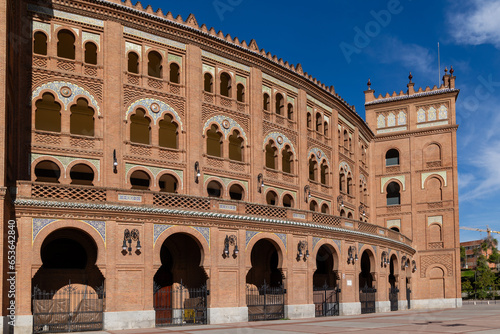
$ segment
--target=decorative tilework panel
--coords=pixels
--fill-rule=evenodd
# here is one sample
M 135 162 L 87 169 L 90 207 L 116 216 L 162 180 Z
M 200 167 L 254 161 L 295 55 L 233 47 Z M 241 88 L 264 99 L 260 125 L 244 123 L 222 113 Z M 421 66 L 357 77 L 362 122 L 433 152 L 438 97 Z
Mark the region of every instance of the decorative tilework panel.
M 351 173 L 351 169 L 348 163 L 343 161 L 339 165 L 339 171 L 343 171 L 342 170 L 346 173 Z
M 277 192 L 279 197 L 281 197 L 283 193 L 288 192 L 286 193 L 291 193 L 296 199 L 296 191 L 292 191 L 287 189 L 283 189 L 278 187 L 264 185 L 264 189 L 263 190 L 265 194 L 269 188 L 270 189 L 273 190 Z
M 295 93 L 298 93 L 298 89 L 284 82 L 269 75 L 265 73 L 262 73 L 262 78 L 269 81 L 274 83 L 275 84 Z
M 171 62 L 175 62 L 181 66 L 182 68 L 182 57 L 177 55 L 172 54 L 168 54 L 168 60 L 169 64 Z
M 94 42 L 97 46 L 99 51 L 100 49 L 100 36 L 99 34 L 95 34 L 83 31 L 82 34 L 82 46 L 88 41 L 90 41 Z
M 323 240 L 321 239 L 323 238 L 313 237 L 313 241 L 312 250 L 314 250 L 319 241 Z
M 385 126 L 385 116 L 381 114 L 377 117 L 377 128 L 384 128 Z
M 207 242 L 210 249 L 210 228 L 204 227 L 191 227 L 201 233 L 204 238 Z
M 125 54 L 126 54 L 130 51 L 134 51 L 139 57 L 140 59 L 141 57 L 142 49 L 141 45 L 135 44 L 136 43 L 125 42 Z
M 381 179 L 381 193 L 384 193 L 385 189 L 385 184 L 390 180 L 396 180 L 400 181 L 403 187 L 403 192 L 405 189 L 405 175 L 401 175 L 397 176 L 383 177 Z
M 435 121 L 437 119 L 436 110 L 435 108 L 431 107 L 430 108 L 428 111 L 428 121 Z
M 406 125 L 407 121 L 406 113 L 404 111 L 400 111 L 398 115 L 398 125 Z
M 155 42 L 177 48 L 182 50 L 186 50 L 186 45 L 182 43 L 178 42 L 165 38 L 161 37 L 138 30 L 128 27 L 124 26 L 123 29 L 124 33 Z
M 172 225 L 154 224 L 153 242 L 154 246 L 156 242 L 161 234 L 168 229 L 174 226 Z
M 54 219 L 45 219 L 33 218 L 32 221 L 32 241 L 34 241 L 36 237 L 43 228 L 52 223 L 58 220 Z
M 247 66 L 228 59 L 214 54 L 207 51 L 202 51 L 202 56 L 219 62 L 247 72 L 250 72 L 250 67 Z
M 204 174 L 204 183 L 209 179 L 211 178 L 215 178 L 219 180 L 225 187 L 228 187 L 231 182 L 237 182 L 244 185 L 245 191 L 247 191 L 248 185 L 248 181 L 241 180 L 229 178 L 221 177 L 213 175 L 208 174 Z
M 438 116 L 440 120 L 442 119 L 446 119 L 448 118 L 447 109 L 443 104 L 439 109 L 439 114 Z
M 434 171 L 432 172 L 422 173 L 421 178 L 421 185 L 422 189 L 424 189 L 424 185 L 427 178 L 432 175 L 437 175 L 442 177 L 444 181 L 444 186 L 447 186 L 447 172 L 445 171 Z
M 81 87 L 75 84 L 69 82 L 59 81 L 52 82 L 46 83 L 38 87 L 33 91 L 32 96 L 32 100 L 38 97 L 43 90 L 49 90 L 53 92 L 64 105 L 64 109 L 67 110 L 69 104 L 74 102 L 77 96 L 81 96 L 82 95 L 86 97 L 90 105 L 91 105 L 96 109 L 99 116 L 101 115 L 100 109 L 99 105 L 94 97 L 88 91 Z M 69 88 L 70 95 L 63 96 L 61 92 L 63 87 Z
M 338 246 L 339 251 L 341 251 L 342 247 L 341 249 L 341 240 L 333 239 L 332 239 L 334 243 Z M 340 254 L 339 255 L 340 257 Z
M 224 138 L 227 139 L 230 134 L 236 129 L 240 132 L 241 136 L 247 141 L 247 136 L 245 132 L 238 122 L 231 118 L 224 115 L 216 115 L 207 120 L 205 124 L 203 130 L 204 134 L 211 126 L 215 122 L 218 126 L 220 131 L 224 134 Z
M 39 31 L 43 31 L 47 34 L 49 42 L 51 39 L 51 35 L 50 24 L 45 23 L 37 21 L 33 21 L 32 24 L 32 31 L 34 32 L 38 30 Z
M 362 243 L 358 243 L 358 254 L 363 247 L 365 245 Z M 360 258 L 361 256 L 361 254 L 357 256 Z
M 286 251 L 287 248 L 287 235 L 285 234 L 275 233 L 276 236 L 282 241 Z
M 406 131 L 407 129 L 406 125 L 401 127 L 389 128 L 390 129 L 377 130 L 377 134 L 381 134 L 394 132 L 401 131 Z
M 65 12 L 49 8 L 38 6 L 32 4 L 28 4 L 28 10 L 31 11 L 51 16 L 65 19 L 86 24 L 92 25 L 100 27 L 104 27 L 104 21 L 84 16 Z
M 178 123 L 181 130 L 183 130 L 183 124 L 177 112 L 165 102 L 156 99 L 150 98 L 145 98 L 133 102 L 127 110 L 125 117 L 125 120 L 127 120 L 130 114 L 134 112 L 136 108 L 141 107 L 145 110 L 148 115 L 154 120 L 154 124 L 163 117 L 164 113 L 168 113 L 172 115 L 177 123 Z
M 420 123 L 425 122 L 426 120 L 426 114 L 424 109 L 420 108 L 417 112 L 417 122 Z
M 330 165 L 330 163 L 328 158 L 324 151 L 319 148 L 313 147 L 315 148 L 311 148 L 307 155 L 308 159 L 311 155 L 312 154 L 314 155 L 319 165 L 320 165 L 322 160 L 325 159 L 329 167 Z
M 212 74 L 212 77 L 215 77 L 215 67 L 208 65 L 204 64 L 202 65 L 203 71 L 203 73 L 209 72 L 208 73 Z
M 100 235 L 104 242 L 105 244 L 106 242 L 106 222 L 102 221 L 82 221 L 89 225 L 93 227 Z
M 236 82 L 237 83 L 242 83 L 245 87 L 247 83 L 247 79 L 244 77 L 237 75 L 235 76 Z
M 307 100 L 308 100 L 319 106 L 324 109 L 332 113 L 333 109 L 322 102 L 313 97 L 309 95 L 307 95 Z
M 262 87 L 262 92 L 264 93 L 268 93 L 271 97 L 272 93 L 271 88 L 264 85 Z
M 270 139 L 272 139 L 277 147 L 278 148 L 278 152 L 281 152 L 282 148 L 286 145 L 288 144 L 290 146 L 293 153 L 296 154 L 295 149 L 292 143 L 284 134 L 277 132 L 271 132 L 264 138 L 263 147 L 265 151 L 265 147 Z
M 387 125 L 388 127 L 392 127 L 396 126 L 396 118 L 394 114 L 392 113 L 390 113 L 387 118 Z
M 261 232 L 251 231 L 246 231 L 246 247 L 247 247 L 252 238 L 256 235 L 260 233 Z

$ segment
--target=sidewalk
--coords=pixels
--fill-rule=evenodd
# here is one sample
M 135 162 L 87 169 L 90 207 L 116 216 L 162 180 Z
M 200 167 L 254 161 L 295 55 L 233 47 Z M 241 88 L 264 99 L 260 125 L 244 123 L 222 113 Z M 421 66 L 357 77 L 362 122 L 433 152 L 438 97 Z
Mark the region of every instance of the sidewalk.
M 264 334 L 313 333 L 370 333 L 379 334 L 414 333 L 437 333 L 500 334 L 500 304 L 494 305 L 465 305 L 460 309 L 454 309 L 431 311 L 401 311 L 395 312 L 363 315 L 291 320 L 213 325 L 176 327 L 94 332 L 87 332 L 82 334 L 173 334 L 179 333 L 206 334 L 251 334 L 255 333 Z

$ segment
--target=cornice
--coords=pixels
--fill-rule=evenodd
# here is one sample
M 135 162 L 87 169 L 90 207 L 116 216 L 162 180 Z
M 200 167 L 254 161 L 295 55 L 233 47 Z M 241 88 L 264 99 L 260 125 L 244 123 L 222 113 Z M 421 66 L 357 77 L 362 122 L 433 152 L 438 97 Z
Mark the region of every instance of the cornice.
M 440 133 L 451 132 L 456 132 L 459 126 L 456 124 L 452 125 L 447 125 L 438 127 L 431 129 L 421 130 L 423 129 L 412 130 L 401 132 L 401 133 L 377 135 L 374 137 L 374 141 L 377 142 L 399 139 L 429 135 Z
M 409 246 L 402 242 L 384 237 L 337 227 L 322 225 L 306 222 L 301 222 L 290 220 L 286 220 L 231 214 L 185 210 L 152 207 L 144 205 L 140 206 L 113 204 L 102 204 L 50 201 L 35 199 L 15 199 L 14 205 L 20 207 L 33 207 L 56 209 L 67 209 L 91 211 L 104 212 L 114 212 L 144 214 L 151 214 L 173 216 L 179 216 L 189 218 L 200 218 L 209 220 L 218 219 L 242 222 L 255 223 L 259 225 L 269 225 L 278 227 L 303 228 L 322 230 L 328 232 L 336 232 L 382 242 L 395 244 L 413 253 L 417 252 L 413 247 Z

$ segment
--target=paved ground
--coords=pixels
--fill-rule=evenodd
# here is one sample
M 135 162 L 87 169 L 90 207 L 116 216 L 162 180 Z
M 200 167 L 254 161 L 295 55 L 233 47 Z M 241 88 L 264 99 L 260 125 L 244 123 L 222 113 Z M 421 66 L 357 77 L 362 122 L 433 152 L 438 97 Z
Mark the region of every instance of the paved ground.
M 114 334 L 175 334 L 179 333 L 188 334 L 255 334 L 322 333 L 372 333 L 376 334 L 415 333 L 467 333 L 500 334 L 500 304 L 494 305 L 465 305 L 460 309 L 454 309 L 431 311 L 403 311 L 365 315 L 293 320 L 287 320 L 217 325 L 193 326 L 132 330 L 94 332 L 101 334 L 109 333 Z

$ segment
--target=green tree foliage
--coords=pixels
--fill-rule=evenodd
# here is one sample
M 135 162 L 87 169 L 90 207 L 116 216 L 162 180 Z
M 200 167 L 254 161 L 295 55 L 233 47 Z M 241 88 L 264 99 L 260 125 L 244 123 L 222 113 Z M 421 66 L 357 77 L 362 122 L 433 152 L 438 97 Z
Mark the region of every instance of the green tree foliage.
M 496 276 L 491 270 L 488 265 L 487 258 L 483 255 L 479 255 L 477 262 L 477 274 L 476 280 L 474 284 L 477 290 L 477 296 L 482 299 L 487 298 L 492 291 L 496 290 Z

